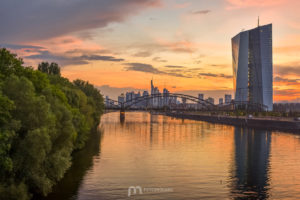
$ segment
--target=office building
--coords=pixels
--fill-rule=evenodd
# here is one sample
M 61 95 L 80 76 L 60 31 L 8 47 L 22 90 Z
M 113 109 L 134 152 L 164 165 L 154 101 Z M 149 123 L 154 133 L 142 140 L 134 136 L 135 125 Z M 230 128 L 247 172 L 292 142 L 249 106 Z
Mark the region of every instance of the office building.
M 219 104 L 222 105 L 223 103 L 223 98 L 219 98 Z
M 214 104 L 214 98 L 208 97 L 208 99 L 206 99 L 206 101 L 212 104 Z
M 230 104 L 232 100 L 232 95 L 228 94 L 225 94 L 225 104 Z
M 266 106 L 265 110 L 271 111 L 273 108 L 273 72 L 272 49 L 272 24 L 261 26 L 258 23 L 258 27 L 253 29 L 241 32 L 232 38 L 232 47 L 233 69 L 233 73 L 235 96 L 235 101 L 243 104 L 243 102 L 249 102 L 249 104 L 257 104 Z
M 204 94 L 200 94 L 202 93 L 198 94 L 198 99 L 200 100 L 204 100 Z
M 118 95 L 118 102 L 120 103 L 124 103 L 125 101 L 125 97 L 123 92 L 119 97 Z

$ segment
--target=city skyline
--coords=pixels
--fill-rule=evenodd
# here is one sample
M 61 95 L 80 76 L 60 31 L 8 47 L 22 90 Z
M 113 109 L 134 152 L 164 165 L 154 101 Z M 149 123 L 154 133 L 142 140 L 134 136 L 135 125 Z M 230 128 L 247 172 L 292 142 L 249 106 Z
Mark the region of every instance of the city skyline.
M 3 16 L 0 24 L 6 28 L 0 36 L 0 46 L 9 48 L 13 52 L 24 58 L 25 63 L 34 67 L 41 61 L 57 62 L 62 67 L 61 74 L 72 80 L 78 78 L 86 80 L 100 88 L 104 95 L 116 96 L 117 90 L 144 90 L 148 87 L 148 83 L 153 77 L 159 90 L 165 87 L 171 91 L 196 95 L 203 92 L 217 99 L 227 93 L 233 94 L 231 50 L 230 38 L 243 29 L 250 29 L 256 25 L 258 15 L 262 24 L 273 23 L 274 77 L 274 102 L 287 101 L 300 102 L 300 73 L 299 69 L 300 35 L 299 15 L 297 11 L 300 2 L 293 0 L 255 1 L 227 0 L 205 1 L 162 0 L 118 1 L 111 3 L 100 1 L 96 4 L 90 0 L 83 2 L 67 2 L 61 1 L 36 3 L 36 0 L 31 0 L 32 6 L 20 5 L 16 6 L 14 2 L 0 2 L 0 10 Z M 19 15 L 14 17 L 13 11 L 17 6 Z M 42 21 L 47 19 L 47 25 Z M 50 10 L 42 13 L 41 10 Z
M 187 94 L 172 93 L 165 87 L 161 92 L 154 84 L 153 80 L 151 80 L 150 85 L 150 91 L 146 90 L 142 91 L 128 91 L 120 93 L 116 98 L 111 98 L 111 96 L 105 95 L 105 105 L 108 107 L 114 107 L 122 106 L 131 105 L 132 108 L 138 108 L 142 109 L 149 108 L 161 108 L 168 107 L 172 104 L 173 105 L 183 105 L 189 108 L 195 108 L 193 109 L 201 108 L 200 104 L 202 104 L 205 100 L 204 104 L 208 105 L 210 104 L 222 106 L 232 104 L 232 94 L 226 94 L 221 98 L 219 98 L 219 102 L 215 98 L 210 96 L 203 93 L 199 93 L 193 96 L 191 95 L 184 96 Z M 157 97 L 151 98 L 152 95 Z M 188 96 L 190 99 L 185 98 Z

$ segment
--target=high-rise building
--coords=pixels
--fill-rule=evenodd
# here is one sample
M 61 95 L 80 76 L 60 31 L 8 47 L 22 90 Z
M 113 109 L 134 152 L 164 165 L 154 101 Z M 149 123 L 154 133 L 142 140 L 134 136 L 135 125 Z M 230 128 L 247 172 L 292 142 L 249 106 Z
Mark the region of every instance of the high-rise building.
M 198 96 L 199 101 L 200 100 L 204 100 L 204 94 L 199 93 Z
M 168 106 L 169 102 L 169 97 L 170 99 L 169 94 L 170 92 L 165 88 L 163 90 L 163 106 Z
M 232 95 L 230 94 L 225 94 L 225 104 L 230 104 L 232 100 Z
M 233 68 L 233 72 L 235 95 L 235 102 L 248 102 L 254 104 L 258 104 L 267 106 L 265 109 L 271 111 L 273 108 L 273 72 L 272 49 L 272 24 L 261 26 L 260 27 L 258 23 L 258 27 L 250 30 L 241 32 L 232 38 L 232 48 Z
M 210 97 L 209 96 L 207 100 L 206 98 L 206 101 L 212 104 L 214 104 L 214 98 Z
M 148 91 L 144 91 L 143 94 L 144 99 L 145 99 L 142 103 L 142 104 L 144 107 L 148 107 L 150 101 L 148 100 L 150 99 L 146 99 L 149 95 Z
M 118 95 L 118 102 L 120 103 L 124 103 L 125 101 L 125 97 L 123 92 L 119 97 Z
M 222 105 L 223 103 L 223 98 L 219 98 L 219 105 Z
M 157 97 L 155 96 L 151 99 L 151 106 L 154 107 L 159 107 L 160 105 L 161 100 L 160 95 L 159 89 L 156 87 L 154 87 L 153 82 L 153 80 L 151 80 L 151 93 L 152 97 L 153 95 L 157 95 Z

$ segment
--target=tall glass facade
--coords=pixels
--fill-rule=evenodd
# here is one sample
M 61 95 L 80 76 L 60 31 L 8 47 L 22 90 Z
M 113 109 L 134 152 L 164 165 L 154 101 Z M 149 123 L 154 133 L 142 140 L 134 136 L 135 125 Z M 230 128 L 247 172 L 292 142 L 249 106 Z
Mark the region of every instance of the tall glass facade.
M 233 73 L 235 96 L 235 102 L 248 102 L 256 104 L 261 104 L 267 106 L 266 110 L 273 111 L 273 74 L 272 51 L 272 24 L 262 26 L 258 26 L 257 28 L 239 33 L 239 34 L 232 38 L 232 46 L 233 68 Z

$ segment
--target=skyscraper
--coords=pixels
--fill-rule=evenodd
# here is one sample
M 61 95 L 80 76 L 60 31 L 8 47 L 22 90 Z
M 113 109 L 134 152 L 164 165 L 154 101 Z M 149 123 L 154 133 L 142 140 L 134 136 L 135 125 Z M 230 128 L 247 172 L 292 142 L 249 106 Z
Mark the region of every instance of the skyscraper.
M 241 32 L 232 38 L 232 47 L 233 69 L 233 74 L 235 94 L 235 102 L 248 102 L 252 104 L 261 104 L 267 106 L 265 109 L 269 111 L 273 110 L 273 73 L 272 50 L 272 24 L 261 26 L 260 27 L 258 23 L 258 27 L 250 30 Z
M 225 104 L 230 104 L 232 100 L 232 95 L 230 94 L 225 94 Z

